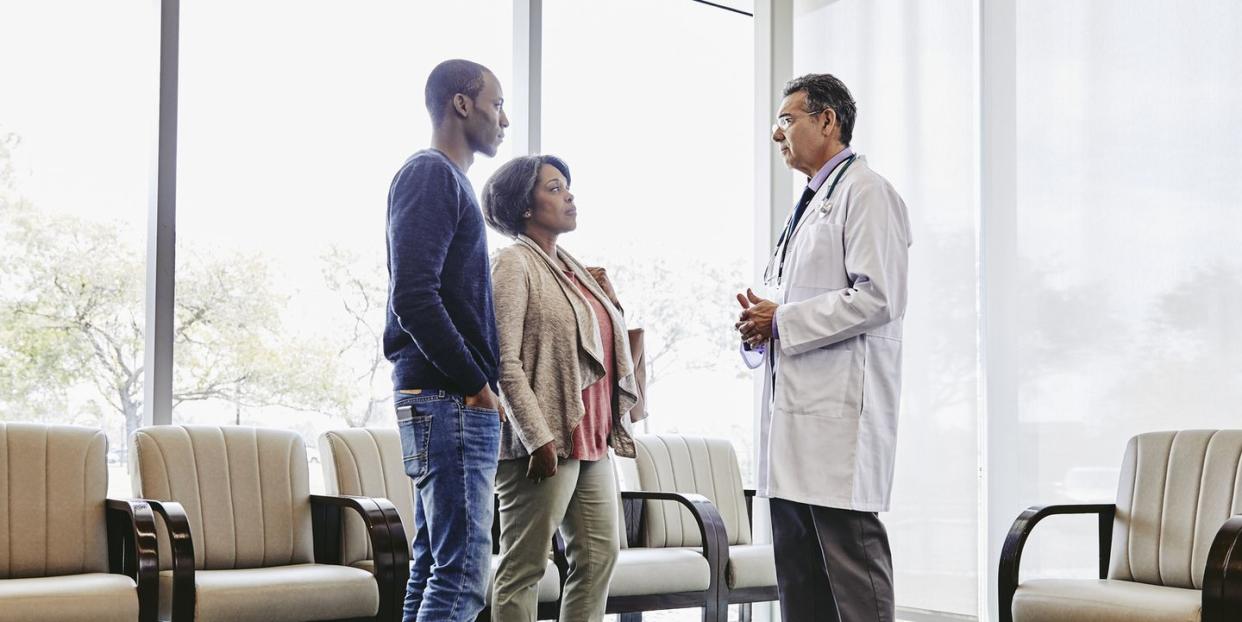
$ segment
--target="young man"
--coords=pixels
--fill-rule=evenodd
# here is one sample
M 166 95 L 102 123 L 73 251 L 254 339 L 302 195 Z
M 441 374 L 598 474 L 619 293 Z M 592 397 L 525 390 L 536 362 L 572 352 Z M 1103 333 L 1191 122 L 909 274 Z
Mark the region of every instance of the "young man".
M 894 463 L 901 374 L 902 324 L 907 298 L 908 249 L 912 240 L 906 206 L 890 184 L 849 148 L 857 106 L 843 82 L 828 74 L 811 74 L 788 82 L 772 136 L 788 166 L 806 176 L 807 185 L 784 230 L 765 276 L 776 300 L 763 300 L 750 291 L 737 296 L 744 310 L 737 325 L 755 366 L 766 364 L 758 475 L 759 494 L 769 498 L 781 617 L 787 622 L 894 621 L 891 554 L 885 529 L 876 513 L 888 510 Z
M 490 538 L 501 413 L 496 392 L 499 359 L 484 223 L 476 195 L 466 175 L 476 153 L 494 156 L 509 124 L 503 109 L 502 89 L 493 73 L 481 65 L 464 60 L 449 60 L 437 65 L 428 79 L 424 96 L 434 129 L 431 148 L 413 154 L 398 171 L 390 187 L 387 218 L 389 301 L 384 340 L 385 355 L 393 364 L 394 396 L 406 470 L 416 485 L 412 562 L 404 610 L 404 622 L 434 622 L 472 621 L 483 608 L 490 567 Z

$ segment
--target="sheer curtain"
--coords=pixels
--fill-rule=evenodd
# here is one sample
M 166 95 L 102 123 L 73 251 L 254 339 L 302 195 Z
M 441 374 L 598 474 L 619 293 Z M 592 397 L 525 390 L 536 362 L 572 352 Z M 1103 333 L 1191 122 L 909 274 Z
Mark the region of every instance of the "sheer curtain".
M 1153 429 L 1239 428 L 1238 404 L 1242 402 L 1242 332 L 1234 325 L 1242 309 L 1242 258 L 1239 249 L 1238 197 L 1242 195 L 1242 49 L 1242 5 L 1224 0 L 1196 3 L 1192 11 L 1168 2 L 1019 0 L 1016 4 L 1016 259 L 1009 272 L 995 277 L 1017 282 L 1014 357 L 992 362 L 1018 379 L 1014 408 L 990 414 L 1011 431 L 1003 445 L 988 449 L 1017 456 L 1014 471 L 991 473 L 1017 487 L 1011 514 L 1031 503 L 1108 501 L 1113 499 L 1126 438 Z M 1052 521 L 1036 532 L 1025 567 L 1033 574 L 1093 576 L 1095 531 L 1089 519 Z
M 999 541 L 1020 509 L 1038 503 L 1109 501 L 1115 497 L 1119 463 L 1126 438 L 1150 430 L 1239 427 L 1236 406 L 1242 396 L 1242 334 L 1230 322 L 1242 312 L 1242 255 L 1238 255 L 1238 196 L 1242 195 L 1242 42 L 1242 5 L 1224 1 L 1197 3 L 1194 11 L 1157 1 L 1000 0 L 989 2 L 844 1 L 805 4 L 796 21 L 795 72 L 831 72 L 851 86 L 860 105 L 855 144 L 907 199 L 915 228 L 902 417 L 894 511 L 886 517 L 893 541 L 899 606 L 990 617 L 975 602 L 989 602 L 977 586 L 994 575 Z M 1095 527 L 1089 519 L 1061 518 L 1042 525 L 1030 542 L 1024 575 L 1091 576 L 1095 567 Z M 990 481 L 987 494 L 977 485 L 979 471 Z M 987 413 L 978 408 L 977 395 L 989 395 Z M 982 531 L 992 546 L 976 544 Z
M 880 0 L 838 2 L 801 13 L 795 20 L 795 74 L 832 72 L 849 86 L 859 106 L 853 145 L 877 172 L 889 179 L 908 204 L 913 230 L 909 308 L 907 312 L 902 407 L 892 512 L 884 515 L 893 548 L 898 606 L 967 614 L 976 613 L 978 590 L 978 428 L 976 212 L 977 155 L 974 6 L 971 1 L 936 2 Z

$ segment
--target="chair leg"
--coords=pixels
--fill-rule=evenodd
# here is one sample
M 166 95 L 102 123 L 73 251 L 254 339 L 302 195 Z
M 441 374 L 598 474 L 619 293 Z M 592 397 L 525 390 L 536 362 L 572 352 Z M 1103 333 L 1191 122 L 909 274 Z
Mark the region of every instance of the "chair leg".
M 740 611 L 739 622 L 751 622 L 753 618 L 752 607 L 752 603 L 745 603 L 740 606 Z
M 623 613 L 619 614 L 619 622 L 642 622 L 642 612 L 630 612 L 628 613 Z
M 726 622 L 728 609 L 726 604 L 724 608 L 717 607 L 715 603 L 711 603 L 703 608 L 703 622 Z

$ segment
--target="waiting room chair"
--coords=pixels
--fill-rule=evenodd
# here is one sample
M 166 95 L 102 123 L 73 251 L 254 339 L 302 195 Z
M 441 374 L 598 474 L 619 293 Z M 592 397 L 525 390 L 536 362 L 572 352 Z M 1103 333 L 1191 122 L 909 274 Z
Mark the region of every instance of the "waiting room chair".
M 715 507 L 723 522 L 728 545 L 722 554 L 725 575 L 720 594 L 720 608 L 725 611 L 730 604 L 742 604 L 742 620 L 750 620 L 751 603 L 777 600 L 776 572 L 772 546 L 768 544 L 754 544 L 752 530 L 752 505 L 754 490 L 744 490 L 735 449 L 728 440 L 671 434 L 667 435 L 643 435 L 635 437 L 637 454 L 635 462 L 638 488 L 649 491 L 695 493 L 706 497 Z M 649 545 L 697 547 L 701 544 L 692 518 L 684 509 L 668 503 L 648 503 L 642 515 L 642 537 Z
M 138 429 L 132 438 L 134 489 L 143 497 L 180 503 L 184 512 L 172 504 L 151 502 L 164 521 L 159 523 L 162 570 L 159 579 L 162 615 L 176 622 L 296 622 L 312 620 L 400 620 L 409 550 L 397 511 L 386 499 L 309 495 L 307 461 L 303 440 L 292 431 L 230 426 L 157 426 Z M 349 510 L 361 516 L 375 561 L 373 572 L 340 563 L 341 511 Z
M 724 558 L 727 548 L 724 524 L 714 505 L 704 496 L 691 493 L 634 490 L 623 488 L 620 482 L 622 475 L 630 489 L 637 480 L 633 459 L 614 457 L 614 473 L 618 478 L 619 504 L 620 551 L 610 585 L 607 612 L 619 614 L 620 622 L 641 622 L 643 612 L 688 608 L 701 608 L 704 622 L 726 620 L 728 611 L 721 606 L 720 592 L 724 582 Z M 690 518 L 686 530 L 695 530 L 706 547 L 663 546 L 667 542 L 648 541 L 644 532 L 644 509 L 650 503 L 664 503 L 684 508 Z
M 158 580 L 155 520 L 150 506 L 141 500 L 107 500 L 106 437 L 101 430 L 75 426 L 0 422 L 0 544 L 0 622 L 134 622 L 155 622 L 158 611 Z
M 399 434 L 396 429 L 374 428 L 354 428 L 329 431 L 320 436 L 319 441 L 326 490 L 333 494 L 362 495 L 387 498 L 395 505 L 408 535 L 413 537 L 413 487 L 411 479 L 405 473 Z M 348 517 L 344 523 L 342 562 L 356 567 L 370 570 L 373 562 L 363 526 L 356 517 Z M 565 569 L 550 560 L 537 588 L 540 619 L 556 619 L 559 612 L 559 602 Z M 493 577 L 500 557 L 494 553 L 491 563 Z M 496 527 L 493 531 L 493 544 L 499 542 Z M 490 611 L 486 608 L 480 620 L 488 619 Z M 486 599 L 490 602 L 490 585 Z
M 1014 523 L 1003 547 L 999 570 L 999 619 L 1003 622 L 1082 621 L 1101 622 L 1221 622 L 1242 620 L 1242 467 L 1242 430 L 1196 431 L 1141 433 L 1127 443 L 1115 504 L 1033 506 L 1021 514 Z M 1023 547 L 1034 527 L 1045 517 L 1061 514 L 1096 514 L 1099 522 L 1099 580 L 1039 579 L 1020 581 L 1020 566 Z

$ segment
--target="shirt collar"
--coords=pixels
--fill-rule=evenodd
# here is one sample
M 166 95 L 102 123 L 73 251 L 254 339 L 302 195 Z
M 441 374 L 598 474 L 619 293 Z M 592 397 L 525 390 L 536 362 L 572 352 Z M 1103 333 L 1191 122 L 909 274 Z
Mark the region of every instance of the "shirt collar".
M 845 147 L 828 161 L 808 183 L 808 187 L 813 191 L 818 192 L 833 170 L 842 162 L 854 154 L 850 147 Z

